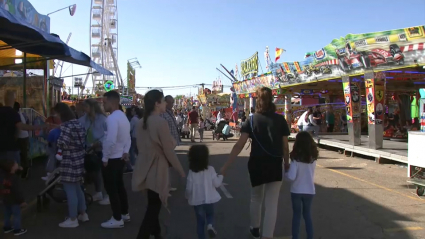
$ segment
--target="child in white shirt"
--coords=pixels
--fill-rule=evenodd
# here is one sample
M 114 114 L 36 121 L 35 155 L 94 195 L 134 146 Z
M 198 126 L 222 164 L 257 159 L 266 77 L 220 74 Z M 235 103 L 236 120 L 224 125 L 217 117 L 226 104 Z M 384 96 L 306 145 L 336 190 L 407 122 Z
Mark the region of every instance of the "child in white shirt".
M 307 235 L 307 239 L 313 239 L 313 226 L 311 214 L 311 207 L 313 198 L 315 194 L 314 178 L 314 174 L 316 166 L 316 161 L 318 157 L 318 149 L 311 135 L 308 132 L 304 131 L 297 134 L 293 149 L 290 155 L 291 157 L 291 162 L 289 170 L 284 176 L 291 181 L 291 195 L 293 212 L 292 225 L 292 239 L 298 239 L 299 237 L 301 214 L 304 217 Z
M 222 184 L 223 179 L 223 175 L 218 175 L 213 167 L 208 165 L 209 151 L 206 145 L 193 145 L 189 150 L 188 156 L 189 162 L 189 172 L 187 178 L 186 192 L 185 192 L 189 205 L 194 206 L 197 220 L 197 229 L 198 239 L 205 239 L 205 223 L 207 226 L 207 230 L 210 238 L 214 238 L 217 233 L 213 227 L 214 213 L 214 203 L 218 202 L 221 198 L 216 189 L 218 187 Z

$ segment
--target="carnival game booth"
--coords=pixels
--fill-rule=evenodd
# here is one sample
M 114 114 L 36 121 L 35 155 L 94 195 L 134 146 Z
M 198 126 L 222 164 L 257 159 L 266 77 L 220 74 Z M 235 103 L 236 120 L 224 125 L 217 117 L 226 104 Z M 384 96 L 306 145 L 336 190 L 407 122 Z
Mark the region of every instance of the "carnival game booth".
M 425 38 L 425 26 L 415 26 L 406 28 L 380 32 L 361 34 L 351 34 L 334 40 L 329 44 L 317 51 L 306 53 L 304 61 L 292 62 L 286 62 L 269 65 L 272 72 L 233 83 L 233 87 L 240 98 L 255 98 L 255 90 L 263 86 L 271 88 L 278 98 L 285 98 L 285 109 L 284 113 L 288 122 L 293 122 L 297 109 L 291 105 L 292 98 L 297 97 L 301 99 L 300 107 L 307 105 L 322 105 L 322 114 L 331 104 L 334 108 L 340 108 L 340 113 L 346 118 L 348 135 L 334 135 L 321 137 L 317 142 L 342 149 L 347 152 L 364 154 L 375 157 L 379 160 L 384 158 L 407 163 L 407 144 L 402 142 L 384 141 L 384 128 L 386 121 L 385 115 L 389 115 L 398 109 L 399 118 L 396 123 L 398 128 L 412 129 L 408 122 L 412 122 L 411 106 L 414 102 L 413 98 L 418 99 L 419 88 L 425 88 L 425 52 L 424 48 Z M 362 125 L 367 134 L 362 136 Z
M 48 109 L 60 98 L 60 94 L 57 90 L 49 91 L 52 85 L 55 88 L 62 87 L 61 81 L 49 76 L 49 71 L 52 67 L 52 60 L 57 59 L 71 63 L 86 66 L 95 69 L 99 74 L 112 75 L 111 72 L 94 63 L 87 55 L 72 48 L 66 44 L 56 35 L 49 33 L 50 18 L 36 12 L 29 2 L 21 2 L 30 11 L 33 16 L 37 16 L 37 21 L 29 19 L 26 14 L 22 15 L 17 14 L 13 11 L 9 12 L 10 9 L 13 9 L 18 6 L 11 2 L 8 9 L 0 7 L 0 70 L 7 71 L 21 72 L 21 74 L 9 79 L 1 79 L 5 82 L 0 89 L 0 95 L 4 95 L 5 91 L 9 90 L 16 91 L 17 99 L 21 104 L 22 108 L 32 107 L 36 105 L 41 105 L 39 113 L 36 111 L 31 114 L 36 116 L 30 124 L 41 124 L 43 119 L 48 113 Z M 39 147 L 33 144 L 44 143 L 47 135 L 35 132 L 30 135 L 30 150 Z M 43 74 L 35 74 L 26 72 L 29 68 L 42 70 Z

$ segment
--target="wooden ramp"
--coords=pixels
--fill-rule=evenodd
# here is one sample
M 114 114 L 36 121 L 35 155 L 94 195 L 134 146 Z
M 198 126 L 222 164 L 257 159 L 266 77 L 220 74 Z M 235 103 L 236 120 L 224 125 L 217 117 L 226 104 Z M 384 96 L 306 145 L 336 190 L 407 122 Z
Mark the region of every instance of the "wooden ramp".
M 369 149 L 368 144 L 369 137 L 365 135 L 361 136 L 361 146 L 353 146 L 349 144 L 348 135 L 320 135 L 319 139 L 314 139 L 319 145 L 323 145 L 336 148 L 343 150 L 346 154 L 349 153 L 353 154 L 354 153 L 366 156 L 375 157 L 379 163 L 382 159 L 385 159 L 403 163 L 407 163 L 408 159 L 408 142 L 403 142 L 388 140 L 384 140 L 382 149 Z M 291 134 L 290 138 L 295 139 L 296 134 Z

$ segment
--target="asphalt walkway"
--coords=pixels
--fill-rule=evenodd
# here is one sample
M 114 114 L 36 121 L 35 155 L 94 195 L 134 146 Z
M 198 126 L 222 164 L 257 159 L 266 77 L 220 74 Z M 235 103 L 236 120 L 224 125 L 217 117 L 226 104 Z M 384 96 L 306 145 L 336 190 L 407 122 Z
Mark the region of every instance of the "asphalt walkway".
M 414 187 L 407 185 L 407 169 L 402 165 L 388 164 L 380 165 L 369 159 L 347 157 L 333 151 L 321 150 L 315 180 L 317 193 L 313 203 L 313 218 L 315 230 L 315 238 L 330 239 L 385 239 L 389 238 L 402 239 L 425 238 L 425 198 L 416 196 Z M 82 224 L 76 229 L 63 229 L 58 227 L 58 223 L 62 221 L 67 214 L 67 205 L 52 202 L 48 210 L 40 213 L 30 212 L 23 223 L 30 230 L 22 238 L 64 239 L 87 238 L 135 238 L 142 220 L 146 205 L 146 197 L 141 193 L 130 192 L 131 175 L 125 175 L 125 180 L 129 194 L 130 212 L 133 220 L 122 229 L 108 230 L 100 227 L 100 223 L 112 217 L 109 206 L 91 205 L 88 211 L 90 222 Z M 230 169 L 224 180 L 224 188 L 218 189 L 223 198 L 216 206 L 216 227 L 219 239 L 249 239 L 249 224 L 250 185 L 247 170 L 248 150 L 243 150 L 240 157 Z M 170 213 L 163 209 L 161 213 L 161 219 L 164 235 L 169 239 L 196 239 L 195 217 L 193 209 L 188 205 L 184 195 L 185 182 L 174 172 L 172 176 L 173 186 L 178 188 L 169 200 Z M 291 218 L 292 214 L 289 187 L 289 183 L 284 182 L 280 194 L 278 218 L 275 231 L 275 239 L 291 238 Z M 204 143 L 209 146 L 211 155 L 210 163 L 218 171 L 225 161 L 235 141 L 211 141 L 211 135 L 207 133 Z M 177 154 L 184 168 L 188 169 L 186 153 L 191 143 L 186 141 L 184 145 L 177 148 Z

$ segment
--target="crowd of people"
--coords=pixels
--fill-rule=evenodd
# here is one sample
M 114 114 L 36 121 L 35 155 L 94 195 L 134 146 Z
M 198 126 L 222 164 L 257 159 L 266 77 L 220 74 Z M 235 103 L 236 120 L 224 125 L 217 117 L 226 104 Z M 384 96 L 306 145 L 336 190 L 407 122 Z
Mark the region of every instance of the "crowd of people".
M 20 182 L 16 174 L 24 165 L 20 153 L 17 132 L 44 129 L 49 130 L 49 158 L 46 169 L 49 174 L 59 171 L 60 181 L 66 194 L 68 209 L 68 217 L 58 225 L 63 228 L 74 228 L 90 219 L 86 211 L 86 200 L 83 190 L 83 181 L 88 180 L 94 184 L 95 193 L 92 198 L 104 205 L 110 204 L 112 217 L 99 225 L 104 228 L 122 228 L 130 219 L 131 206 L 128 202 L 127 191 L 124 184 L 123 173 L 132 173 L 132 190 L 136 192 L 143 191 L 147 192 L 147 208 L 137 238 L 146 239 L 152 236 L 156 239 L 162 238 L 159 216 L 161 208 L 168 208 L 168 199 L 174 189 L 170 177 L 170 168 L 174 168 L 187 181 L 185 193 L 189 205 L 193 206 L 197 221 L 196 231 L 199 239 L 216 236 L 217 232 L 214 227 L 214 204 L 220 200 L 220 195 L 216 189 L 222 184 L 224 176 L 231 172 L 230 167 L 244 147 L 249 138 L 252 142 L 251 151 L 248 163 L 249 179 L 252 187 L 250 212 L 251 218 L 250 234 L 255 238 L 269 239 L 273 238 L 277 215 L 279 194 L 283 179 L 292 180 L 291 193 L 293 213 L 292 234 L 294 239 L 299 238 L 301 214 L 304 218 L 308 238 L 313 238 L 313 227 L 311 217 L 311 205 L 315 193 L 314 184 L 314 171 L 318 153 L 317 148 L 312 137 L 306 132 L 298 133 L 291 154 L 288 145 L 289 128 L 284 116 L 275 113 L 272 91 L 268 88 L 263 88 L 257 91 L 258 98 L 255 110 L 251 109 L 250 117 L 242 116 L 241 135 L 232 150 L 227 161 L 220 170 L 220 175 L 209 163 L 209 151 L 207 146 L 202 144 L 193 144 L 188 151 L 189 169 L 187 176 L 175 152 L 175 148 L 182 143 L 180 135 L 184 125 L 191 129 L 191 141 L 195 143 L 195 134 L 199 131 L 201 143 L 205 122 L 194 106 L 190 112 L 173 111 L 174 101 L 173 96 L 165 96 L 160 90 L 152 90 L 146 93 L 144 100 L 144 110 L 133 106 L 124 113 L 120 105 L 120 96 L 118 92 L 112 91 L 105 93 L 103 99 L 103 108 L 93 99 L 84 100 L 84 114 L 80 115 L 76 114 L 74 109 L 63 103 L 56 104 L 46 124 L 42 126 L 33 126 L 24 124 L 18 112 L 12 108 L 16 98 L 13 93 L 7 93 L 4 106 L 0 108 L 0 124 L 2 135 L 0 145 L 0 167 L 1 193 L 6 214 L 4 228 L 4 232 L 19 235 L 26 233 L 20 223 L 20 208 L 26 205 L 20 189 Z M 263 202 L 265 207 L 264 220 L 260 219 Z M 216 117 L 221 119 L 223 112 L 218 112 Z M 262 220 L 264 225 L 260 231 Z

